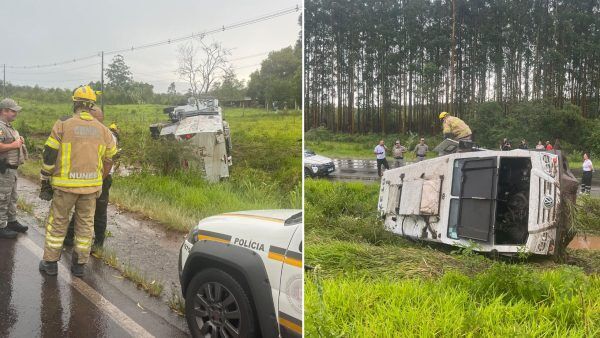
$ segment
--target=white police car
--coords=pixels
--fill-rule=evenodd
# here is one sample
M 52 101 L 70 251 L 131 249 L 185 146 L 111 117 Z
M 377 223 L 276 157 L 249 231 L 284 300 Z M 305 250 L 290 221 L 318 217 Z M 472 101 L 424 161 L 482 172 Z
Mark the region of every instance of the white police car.
M 304 149 L 304 177 L 319 177 L 326 176 L 330 174 L 335 171 L 335 165 L 332 159 L 327 157 L 315 154 L 314 152 L 308 149 Z
M 186 318 L 193 337 L 302 337 L 302 306 L 303 274 L 302 249 L 303 227 L 301 210 L 259 210 L 228 213 L 202 219 L 191 231 L 181 247 L 179 262 L 180 281 L 185 301 Z

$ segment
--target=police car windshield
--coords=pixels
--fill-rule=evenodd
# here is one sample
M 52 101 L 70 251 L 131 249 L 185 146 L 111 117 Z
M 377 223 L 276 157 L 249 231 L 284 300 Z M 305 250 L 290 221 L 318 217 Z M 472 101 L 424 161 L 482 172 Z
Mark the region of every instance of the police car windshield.
M 286 220 L 284 224 L 285 226 L 294 225 L 298 224 L 302 222 L 302 212 L 300 212 L 298 213 L 293 215 Z
M 304 152 L 305 156 L 308 157 L 314 156 L 316 155 L 312 150 L 306 149 Z

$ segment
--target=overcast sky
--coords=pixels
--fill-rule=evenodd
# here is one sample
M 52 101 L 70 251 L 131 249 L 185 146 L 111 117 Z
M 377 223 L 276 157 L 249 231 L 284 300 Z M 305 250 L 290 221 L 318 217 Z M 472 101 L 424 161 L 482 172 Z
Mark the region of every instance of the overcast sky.
M 1 37 L 0 64 L 7 64 L 6 77 L 7 82 L 20 85 L 38 85 L 44 87 L 72 88 L 84 83 L 100 79 L 100 57 L 60 66 L 38 69 L 13 69 L 8 66 L 24 66 L 53 63 L 95 54 L 102 50 L 114 50 L 179 37 L 241 22 L 302 4 L 301 0 L 270 0 L 238 1 L 228 0 L 214 1 L 174 0 L 164 1 L 152 0 L 58 1 L 25 0 L 11 1 L 0 0 Z M 206 41 L 219 41 L 227 48 L 232 49 L 232 64 L 239 78 L 247 80 L 251 72 L 260 68 L 260 62 L 267 57 L 268 52 L 294 45 L 301 29 L 298 23 L 299 11 L 273 19 L 207 36 Z M 184 92 L 188 87 L 175 73 L 177 66 L 177 44 L 172 44 L 122 54 L 130 68 L 135 80 L 153 84 L 156 92 L 165 92 L 168 84 L 175 81 L 178 92 Z M 105 65 L 109 63 L 113 56 L 105 56 Z

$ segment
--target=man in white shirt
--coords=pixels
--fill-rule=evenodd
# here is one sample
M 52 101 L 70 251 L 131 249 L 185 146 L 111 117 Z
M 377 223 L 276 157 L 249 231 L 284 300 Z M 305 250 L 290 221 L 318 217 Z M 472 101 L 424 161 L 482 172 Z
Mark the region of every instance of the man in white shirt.
M 581 191 L 582 195 L 583 193 L 590 194 L 591 190 L 592 174 L 594 170 L 592 162 L 589 157 L 589 153 L 584 153 L 583 159 L 583 163 L 582 167 L 583 171 L 581 187 Z
M 374 148 L 374 153 L 376 154 L 377 164 L 378 174 L 380 178 L 382 175 L 382 169 L 381 171 L 382 164 L 386 170 L 389 169 L 389 165 L 386 159 L 386 151 L 388 150 L 384 143 L 384 140 L 380 140 L 378 145 Z

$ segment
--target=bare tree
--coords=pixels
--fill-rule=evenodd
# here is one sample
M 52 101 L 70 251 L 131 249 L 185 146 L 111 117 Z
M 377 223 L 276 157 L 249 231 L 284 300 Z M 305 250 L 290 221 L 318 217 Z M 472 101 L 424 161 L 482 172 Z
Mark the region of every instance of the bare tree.
M 188 82 L 193 96 L 197 99 L 199 95 L 207 93 L 214 81 L 222 77 L 232 70 L 227 58 L 231 54 L 231 50 L 223 47 L 221 43 L 215 42 L 206 45 L 202 39 L 179 45 L 179 65 L 177 72 L 181 79 Z

